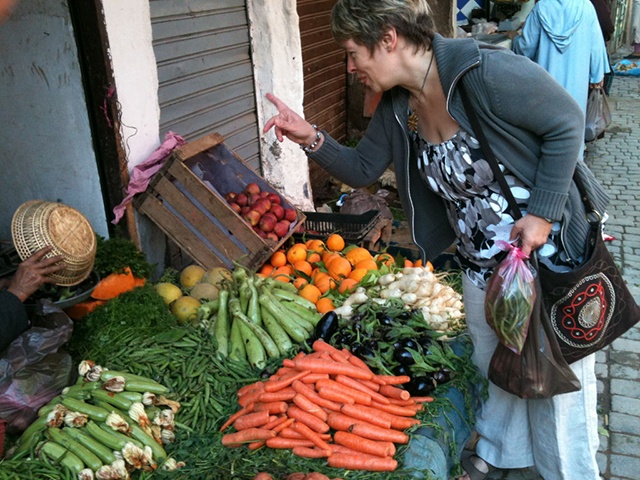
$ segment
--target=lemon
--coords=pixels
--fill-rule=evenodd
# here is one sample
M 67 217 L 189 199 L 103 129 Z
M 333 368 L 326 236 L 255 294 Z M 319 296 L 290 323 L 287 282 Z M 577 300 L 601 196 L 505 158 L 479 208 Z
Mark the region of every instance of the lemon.
M 201 302 L 197 299 L 187 295 L 185 295 L 175 300 L 171 305 L 171 311 L 177 318 L 179 323 L 183 324 L 183 323 L 195 321 L 197 317 L 198 308 L 201 306 Z
M 190 296 L 202 301 L 205 300 L 214 300 L 218 298 L 219 294 L 219 288 L 209 283 L 204 282 L 200 282 L 193 286 L 193 288 L 189 292 Z
M 196 264 L 185 267 L 180 273 L 179 281 L 182 287 L 188 290 L 201 281 L 206 272 L 206 270 L 202 267 Z
M 166 282 L 155 284 L 155 288 L 158 293 L 163 299 L 165 305 L 169 305 L 177 299 L 181 297 L 183 294 L 182 290 L 176 285 L 172 283 Z

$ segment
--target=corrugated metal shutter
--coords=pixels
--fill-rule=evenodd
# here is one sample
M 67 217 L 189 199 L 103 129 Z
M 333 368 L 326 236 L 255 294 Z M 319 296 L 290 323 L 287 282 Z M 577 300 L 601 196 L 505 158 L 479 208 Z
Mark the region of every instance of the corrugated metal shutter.
M 338 141 L 345 141 L 347 137 L 347 76 L 344 50 L 333 40 L 330 28 L 331 10 L 337 0 L 298 0 L 297 9 L 300 21 L 300 25 L 304 78 L 304 94 L 303 105 L 306 118 L 328 132 Z M 321 192 L 325 187 L 328 176 L 316 163 L 310 161 L 310 177 L 314 197 L 322 196 Z
M 217 131 L 224 136 L 226 145 L 260 173 L 259 142 L 248 22 L 245 0 L 189 0 L 185 1 L 165 0 L 150 0 L 150 6 L 154 49 L 159 75 L 160 127 L 161 133 L 171 130 L 181 135 L 189 141 Z
M 298 0 L 297 7 L 300 23 L 304 78 L 304 111 L 308 120 L 321 126 L 337 139 L 346 140 L 346 96 L 347 88 L 345 56 L 343 49 L 339 47 L 332 37 L 330 27 L 330 13 L 337 0 Z

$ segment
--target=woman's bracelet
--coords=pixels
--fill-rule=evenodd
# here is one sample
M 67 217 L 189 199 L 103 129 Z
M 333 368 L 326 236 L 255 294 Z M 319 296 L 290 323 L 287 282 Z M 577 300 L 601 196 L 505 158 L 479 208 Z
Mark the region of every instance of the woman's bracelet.
M 316 135 L 314 140 L 310 145 L 306 146 L 302 144 L 300 144 L 300 148 L 306 153 L 308 154 L 314 151 L 314 150 L 318 145 L 322 137 L 322 133 L 318 130 L 318 126 L 316 124 L 312 124 L 312 126 L 316 132 Z

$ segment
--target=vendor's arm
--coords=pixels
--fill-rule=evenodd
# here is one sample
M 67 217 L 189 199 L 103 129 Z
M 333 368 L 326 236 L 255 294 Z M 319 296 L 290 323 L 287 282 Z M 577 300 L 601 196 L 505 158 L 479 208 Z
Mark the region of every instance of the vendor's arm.
M 539 38 L 541 34 L 542 30 L 539 20 L 537 10 L 538 6 L 536 5 L 527 17 L 520 34 L 513 34 L 509 35 L 512 39 L 512 50 L 517 54 L 522 55 L 531 59 L 535 59 L 539 43 Z
M 29 322 L 25 307 L 21 301 L 13 294 L 8 291 L 4 290 L 0 292 L 0 353 L 29 326 Z

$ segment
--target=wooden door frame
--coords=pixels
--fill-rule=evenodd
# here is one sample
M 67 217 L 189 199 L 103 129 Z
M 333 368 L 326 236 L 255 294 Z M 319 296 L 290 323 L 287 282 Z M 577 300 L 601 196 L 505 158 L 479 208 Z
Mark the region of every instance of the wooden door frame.
M 113 217 L 113 209 L 122 202 L 129 179 L 126 155 L 122 146 L 120 113 L 112 66 L 109 55 L 109 45 L 102 2 L 102 0 L 67 0 L 77 46 L 82 82 L 86 99 L 87 111 L 99 175 L 103 201 L 108 222 L 108 229 L 110 236 L 123 236 L 130 239 L 139 247 L 139 242 L 133 208 L 130 203 L 127 207 L 126 214 L 116 227 L 109 219 Z

